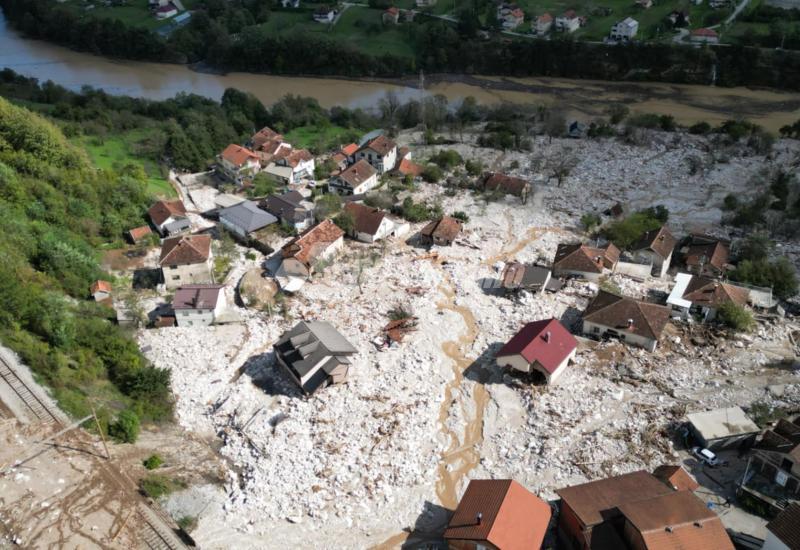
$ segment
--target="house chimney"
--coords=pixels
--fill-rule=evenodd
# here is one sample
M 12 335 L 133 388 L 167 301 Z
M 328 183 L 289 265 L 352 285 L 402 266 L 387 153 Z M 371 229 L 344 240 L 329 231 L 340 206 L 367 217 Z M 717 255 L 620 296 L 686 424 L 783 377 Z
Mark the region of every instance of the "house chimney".
M 546 331 L 544 335 L 544 338 L 545 342 L 550 342 L 551 333 L 550 331 Z
M 481 525 L 482 521 L 482 514 L 480 511 L 476 516 L 476 525 Z
M 671 533 L 673 532 L 673 528 L 670 526 L 666 526 L 665 529 L 666 532 Z
M 627 321 L 627 327 L 628 329 L 632 329 L 634 325 L 634 320 L 631 318 L 630 317 Z
M 698 521 L 697 521 L 693 523 L 694 526 L 698 528 L 703 528 L 703 524 Z

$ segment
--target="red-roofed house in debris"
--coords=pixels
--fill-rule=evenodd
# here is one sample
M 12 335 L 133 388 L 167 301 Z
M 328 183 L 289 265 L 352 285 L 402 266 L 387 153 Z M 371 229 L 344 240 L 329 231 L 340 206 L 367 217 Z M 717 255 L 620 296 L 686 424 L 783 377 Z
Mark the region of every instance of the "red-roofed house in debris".
M 569 362 L 574 359 L 577 348 L 577 341 L 571 333 L 555 318 L 528 323 L 509 341 L 501 348 L 496 357 L 497 365 L 503 367 L 509 367 L 526 373 L 539 372 L 547 383 L 553 383 L 564 371 Z
M 167 288 L 173 288 L 192 283 L 212 283 L 211 260 L 211 237 L 207 235 L 184 235 L 163 240 L 159 264 L 162 270 L 164 282 Z

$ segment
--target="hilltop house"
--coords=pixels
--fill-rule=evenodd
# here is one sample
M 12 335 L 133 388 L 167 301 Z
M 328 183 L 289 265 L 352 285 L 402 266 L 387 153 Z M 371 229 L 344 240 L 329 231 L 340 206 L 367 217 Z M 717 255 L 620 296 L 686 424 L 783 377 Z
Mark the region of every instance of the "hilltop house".
M 610 36 L 611 40 L 624 42 L 632 40 L 636 35 L 638 30 L 639 24 L 637 21 L 630 17 L 626 17 L 625 19 L 614 24 L 611 29 Z
M 216 172 L 222 179 L 238 185 L 242 185 L 246 179 L 252 178 L 255 174 L 259 172 L 261 166 L 259 158 L 253 151 L 245 147 L 234 144 L 230 144 L 218 157 L 217 168 Z
M 182 201 L 176 199 L 171 201 L 160 200 L 153 204 L 148 210 L 148 216 L 155 229 L 163 236 L 173 235 L 186 229 L 190 226 L 185 207 Z
M 175 313 L 175 318 L 178 326 L 207 326 L 213 324 L 226 307 L 224 285 L 212 284 L 181 285 L 175 292 L 172 302 L 172 308 Z
M 711 550 L 734 550 L 733 546 L 719 517 L 691 492 L 674 490 L 646 471 L 637 471 L 630 473 L 560 489 L 555 492 L 561 497 L 558 530 L 560 547 L 570 550 L 588 550 L 592 548 L 631 548 L 635 549 L 700 548 Z
M 334 192 L 341 195 L 360 195 L 374 188 L 378 183 L 377 172 L 366 160 L 360 159 L 340 173 L 329 180 L 329 189 Z
M 750 297 L 750 291 L 746 288 L 709 278 L 679 273 L 676 277 L 676 282 L 666 302 L 680 318 L 688 319 L 691 314 L 696 314 L 704 321 L 709 321 L 714 319 L 720 307 L 726 303 L 733 303 L 740 306 L 746 306 Z
M 344 207 L 344 212 L 353 217 L 354 226 L 350 236 L 362 242 L 371 243 L 381 240 L 391 235 L 403 234 L 408 231 L 408 225 L 404 223 L 399 223 L 390 219 L 384 211 L 354 202 L 348 202 Z
M 342 248 L 344 232 L 330 220 L 327 219 L 293 239 L 281 249 L 282 261 L 276 276 L 282 278 L 308 279 L 315 272 L 315 263 L 329 259 Z
M 651 274 L 655 277 L 663 277 L 669 269 L 674 249 L 677 242 L 666 226 L 648 231 L 641 236 L 638 241 L 631 246 L 631 251 L 637 261 L 652 264 L 652 269 Z
M 260 203 L 260 207 L 277 218 L 282 223 L 290 226 L 298 231 L 304 231 L 313 223 L 314 219 L 312 206 L 304 200 L 304 198 L 298 191 L 289 191 L 280 195 L 270 195 Z
M 544 35 L 548 33 L 551 29 L 553 25 L 553 17 L 549 13 L 545 13 L 537 17 L 535 29 L 538 35 Z
M 509 479 L 497 480 L 471 480 L 447 526 L 444 536 L 449 548 L 463 550 L 499 549 L 506 550 L 526 550 L 537 549 L 541 547 L 547 531 L 552 512 L 548 504 L 516 482 Z
M 487 191 L 499 191 L 503 193 L 513 195 L 519 197 L 525 204 L 531 191 L 531 186 L 529 182 L 521 178 L 498 173 L 487 173 L 483 179 L 483 188 Z
M 251 233 L 277 222 L 277 217 L 259 208 L 256 202 L 247 200 L 219 211 L 219 218 L 222 225 L 228 230 L 240 237 L 244 238 Z
M 570 361 L 574 359 L 577 348 L 577 341 L 571 333 L 555 318 L 528 323 L 510 340 L 500 349 L 496 356 L 496 361 L 499 367 L 509 367 L 525 373 L 538 373 L 539 377 L 547 384 L 554 383 L 563 372 Z
M 349 357 L 357 353 L 356 348 L 327 321 L 302 321 L 284 334 L 273 346 L 277 361 L 305 394 L 309 395 L 330 384 L 339 384 L 346 381 L 351 364 Z
M 602 276 L 615 271 L 620 255 L 620 250 L 610 242 L 600 248 L 592 247 L 581 244 L 560 244 L 557 249 L 553 263 L 553 273 L 556 277 L 575 276 L 596 282 Z
M 162 244 L 162 248 L 158 265 L 162 271 L 163 280 L 167 288 L 175 288 L 184 284 L 201 283 L 212 283 L 211 256 L 211 237 L 207 235 L 185 235 L 165 239 Z
M 561 32 L 572 33 L 580 28 L 580 19 L 574 10 L 571 9 L 566 11 L 561 15 L 556 17 L 555 22 L 555 29 Z
M 383 135 L 379 135 L 369 140 L 354 154 L 354 161 L 365 160 L 376 170 L 378 174 L 382 174 L 391 170 L 395 167 L 397 156 L 397 146 L 395 142 Z
M 428 246 L 436 245 L 441 246 L 447 246 L 451 245 L 463 229 L 463 221 L 447 216 L 441 218 L 430 222 L 420 231 L 420 239 L 423 245 Z
M 250 141 L 250 145 L 254 151 L 259 149 L 264 145 L 270 142 L 283 139 L 283 135 L 275 131 L 269 127 L 266 126 L 251 136 Z
M 664 306 L 640 301 L 625 297 L 618 296 L 609 292 L 601 290 L 583 313 L 583 334 L 598 337 L 611 337 L 653 352 L 663 331 L 666 326 L 670 316 L 670 309 Z

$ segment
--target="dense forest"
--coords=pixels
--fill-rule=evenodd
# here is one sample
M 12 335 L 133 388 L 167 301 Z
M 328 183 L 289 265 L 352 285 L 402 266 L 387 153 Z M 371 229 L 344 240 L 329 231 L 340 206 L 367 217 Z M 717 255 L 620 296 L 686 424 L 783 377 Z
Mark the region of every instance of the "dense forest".
M 272 8 L 267 4 L 245 0 L 205 0 L 187 25 L 175 31 L 166 39 L 155 33 L 127 27 L 121 21 L 101 19 L 90 14 L 79 15 L 48 0 L 0 0 L 8 21 L 28 35 L 60 43 L 77 49 L 116 57 L 171 62 L 202 62 L 219 69 L 284 74 L 398 77 L 419 71 L 518 76 L 550 76 L 612 80 L 642 80 L 702 84 L 709 84 L 715 72 L 718 86 L 752 85 L 791 89 L 800 88 L 800 53 L 739 46 L 708 48 L 681 47 L 670 44 L 639 44 L 623 47 L 576 41 L 566 37 L 553 40 L 509 39 L 482 40 L 478 36 L 478 25 L 468 11 L 459 25 L 424 18 L 403 28 L 415 54 L 412 58 L 393 55 L 371 55 L 343 42 L 324 37 L 306 34 L 277 35 L 265 33 L 260 25 L 268 18 Z

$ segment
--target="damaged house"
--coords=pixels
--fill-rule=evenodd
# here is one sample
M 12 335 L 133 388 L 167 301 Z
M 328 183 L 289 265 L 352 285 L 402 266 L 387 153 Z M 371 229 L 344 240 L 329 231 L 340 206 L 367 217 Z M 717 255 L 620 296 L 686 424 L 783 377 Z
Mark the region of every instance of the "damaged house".
M 727 303 L 733 303 L 744 308 L 750 298 L 750 291 L 745 288 L 706 277 L 679 273 L 676 277 L 676 282 L 666 302 L 672 309 L 676 317 L 687 319 L 692 315 L 699 316 L 702 321 L 710 321 L 716 318 L 717 313 L 720 307 Z
M 483 183 L 483 189 L 486 191 L 497 191 L 519 197 L 523 203 L 526 203 L 531 190 L 531 186 L 529 182 L 521 178 L 498 173 L 489 173 L 484 176 Z
M 385 211 L 354 202 L 348 202 L 344 207 L 343 211 L 351 216 L 353 221 L 353 227 L 350 236 L 355 239 L 367 243 L 373 243 L 394 235 L 402 235 L 408 231 L 408 224 L 401 222 L 397 222 L 390 219 Z
M 535 293 L 541 292 L 544 290 L 555 291 L 559 289 L 561 285 L 561 281 L 552 278 L 550 269 L 545 267 L 531 264 L 524 264 L 517 262 L 510 262 L 505 267 L 501 275 L 500 284 L 503 289 L 507 292 L 513 292 L 523 290 Z
M 740 489 L 770 506 L 776 512 L 791 502 L 800 503 L 800 416 L 792 420 L 785 418 L 779 419 L 773 427 L 764 431 L 757 439 L 751 450 L 744 482 Z
M 448 216 L 443 216 L 442 218 L 432 221 L 422 228 L 420 232 L 420 241 L 425 246 L 430 246 L 434 245 L 443 246 L 450 246 L 460 234 L 463 229 L 463 222 L 455 218 Z
M 553 274 L 557 277 L 573 276 L 596 282 L 604 275 L 611 273 L 615 270 L 620 257 L 620 250 L 613 243 L 608 243 L 602 247 L 592 247 L 582 244 L 560 244 L 557 249 L 552 268 Z
M 281 249 L 282 260 L 276 276 L 280 278 L 284 277 L 288 278 L 309 279 L 314 272 L 318 262 L 328 260 L 342 248 L 344 232 L 329 219 L 327 219 L 294 238 Z
M 591 302 L 583 314 L 583 322 L 582 331 L 584 335 L 601 338 L 605 337 L 616 338 L 629 344 L 641 347 L 651 352 L 655 350 L 659 339 L 670 318 L 670 309 L 663 306 L 616 295 L 601 289 L 598 294 Z
M 669 269 L 673 254 L 677 241 L 665 225 L 660 228 L 654 229 L 643 234 L 635 244 L 631 246 L 631 252 L 636 260 L 643 263 L 650 263 L 652 267 L 651 275 L 660 278 L 664 277 Z
M 346 381 L 351 364 L 349 357 L 357 353 L 356 348 L 327 321 L 302 321 L 282 335 L 273 347 L 278 362 L 305 394 L 311 395 L 320 388 L 332 384 L 339 384 Z
M 226 307 L 224 285 L 212 284 L 198 284 L 196 285 L 185 285 L 178 288 L 175 293 L 172 302 L 172 308 L 175 314 L 175 319 L 179 327 L 190 326 L 208 326 L 214 323 Z
M 184 235 L 163 240 L 159 263 L 166 288 L 175 288 L 186 284 L 197 283 L 213 283 L 211 263 L 211 237 L 207 235 Z
M 687 238 L 685 243 L 680 250 L 687 271 L 693 274 L 710 277 L 722 277 L 730 267 L 729 263 L 730 249 L 730 242 L 701 234 L 692 234 Z

